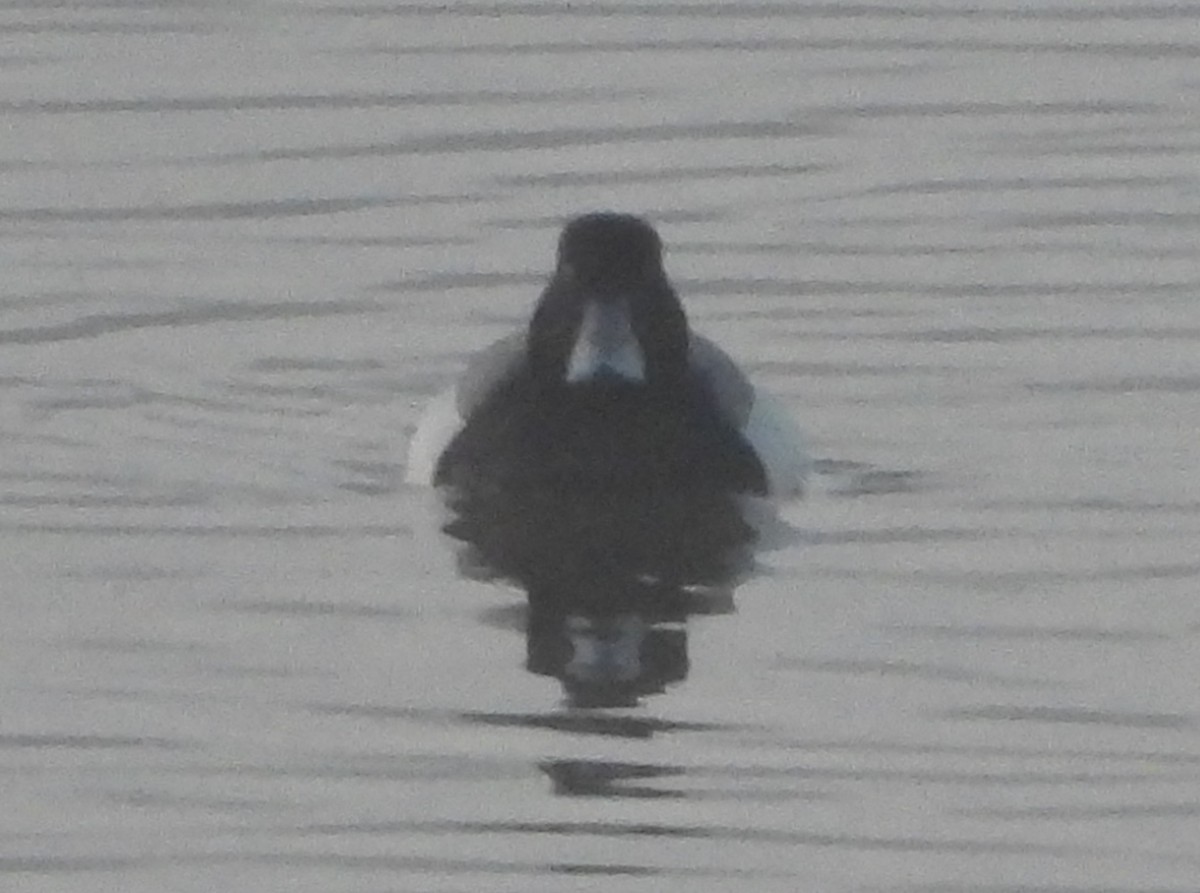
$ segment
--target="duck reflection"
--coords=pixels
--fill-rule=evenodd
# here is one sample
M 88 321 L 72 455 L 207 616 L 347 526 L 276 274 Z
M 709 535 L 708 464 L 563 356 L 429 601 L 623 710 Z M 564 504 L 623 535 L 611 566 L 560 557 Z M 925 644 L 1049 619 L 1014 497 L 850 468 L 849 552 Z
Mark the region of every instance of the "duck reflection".
M 684 770 L 678 767 L 585 760 L 545 761 L 540 768 L 551 780 L 555 794 L 560 796 L 647 799 L 682 798 L 682 792 L 659 788 L 649 783 L 662 778 L 681 775 Z
M 462 574 L 478 580 L 506 580 L 517 584 L 528 594 L 526 667 L 533 673 L 560 678 L 571 705 L 582 707 L 628 706 L 687 677 L 689 665 L 687 619 L 694 614 L 721 614 L 733 611 L 733 588 L 752 570 L 758 530 L 752 523 L 754 500 L 726 492 L 693 488 L 685 490 L 607 493 L 535 491 L 509 495 L 495 489 L 456 490 L 446 495 L 451 517 L 443 529 L 460 542 L 459 565 Z

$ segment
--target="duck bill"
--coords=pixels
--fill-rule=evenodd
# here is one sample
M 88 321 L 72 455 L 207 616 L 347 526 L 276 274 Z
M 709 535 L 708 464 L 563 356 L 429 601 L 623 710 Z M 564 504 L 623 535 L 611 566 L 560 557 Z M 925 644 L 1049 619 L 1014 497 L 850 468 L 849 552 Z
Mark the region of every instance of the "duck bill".
M 575 342 L 567 362 L 566 381 L 572 385 L 600 381 L 621 381 L 631 383 L 644 383 L 646 377 L 644 352 L 633 330 L 627 302 L 620 300 L 590 300 L 586 304 Z

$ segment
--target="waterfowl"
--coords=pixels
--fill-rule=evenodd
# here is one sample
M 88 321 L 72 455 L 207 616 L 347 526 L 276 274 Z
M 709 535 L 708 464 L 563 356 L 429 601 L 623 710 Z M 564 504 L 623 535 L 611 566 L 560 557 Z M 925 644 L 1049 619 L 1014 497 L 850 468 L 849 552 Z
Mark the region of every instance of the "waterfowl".
M 410 444 L 406 476 L 408 483 L 524 491 L 637 493 L 694 488 L 784 497 L 801 493 L 808 463 L 795 428 L 777 403 L 758 393 L 732 359 L 713 342 L 693 332 L 664 269 L 661 237 L 647 221 L 632 214 L 601 212 L 575 217 L 565 225 L 558 242 L 556 266 L 525 330 L 502 339 L 475 356 L 456 385 L 434 399 L 422 417 Z

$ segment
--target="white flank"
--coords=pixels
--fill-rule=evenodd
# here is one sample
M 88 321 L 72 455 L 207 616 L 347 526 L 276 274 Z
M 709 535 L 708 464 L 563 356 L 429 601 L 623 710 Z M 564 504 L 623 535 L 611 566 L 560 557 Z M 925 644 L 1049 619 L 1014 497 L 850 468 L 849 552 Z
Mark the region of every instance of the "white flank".
M 457 388 L 452 387 L 434 397 L 424 411 L 410 441 L 406 465 L 405 482 L 414 485 L 432 485 L 439 457 L 462 426 L 463 420 L 458 409 Z

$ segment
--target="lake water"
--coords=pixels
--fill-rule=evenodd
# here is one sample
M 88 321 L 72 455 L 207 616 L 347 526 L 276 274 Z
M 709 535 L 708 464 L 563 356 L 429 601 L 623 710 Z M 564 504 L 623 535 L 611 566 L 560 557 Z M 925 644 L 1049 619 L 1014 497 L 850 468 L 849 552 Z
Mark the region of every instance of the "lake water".
M 898 893 L 1181 893 L 1200 889 L 1200 300 L 1200 38 L 1194 6 L 1180 2 L 702 3 L 697 2 L 453 3 L 11 0 L 0 5 L 0 550 L 0 887 L 16 891 L 675 891 L 894 891 Z M 402 483 L 405 444 L 422 405 L 477 348 L 521 325 L 548 271 L 561 220 L 596 207 L 646 213 L 661 227 L 671 272 L 697 329 L 715 338 L 795 413 L 819 463 L 810 495 L 782 511 L 785 530 L 726 606 L 663 632 L 687 651 L 662 688 L 618 709 L 571 704 L 558 680 L 530 670 L 518 589 L 465 576 L 423 493 Z

